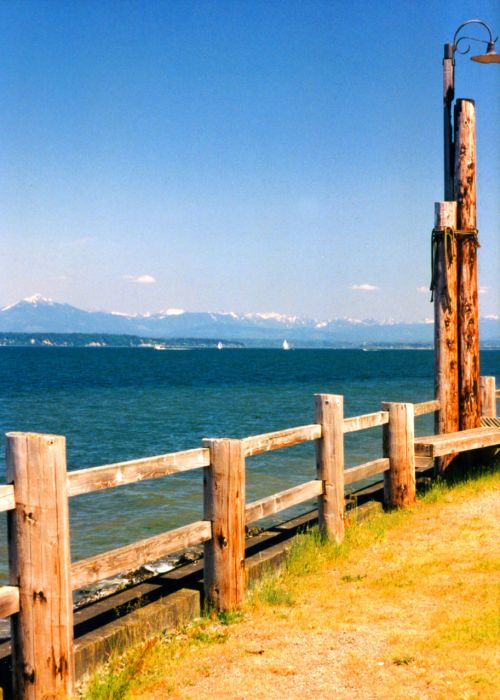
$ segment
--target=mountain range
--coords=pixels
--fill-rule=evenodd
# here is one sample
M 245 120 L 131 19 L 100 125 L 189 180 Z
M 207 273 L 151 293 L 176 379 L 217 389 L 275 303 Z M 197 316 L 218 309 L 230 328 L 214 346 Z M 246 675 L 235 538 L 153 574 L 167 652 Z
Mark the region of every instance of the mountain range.
M 171 309 L 153 314 L 126 314 L 111 312 L 83 310 L 66 303 L 60 303 L 37 294 L 0 309 L 0 331 L 24 333 L 96 333 L 137 335 L 142 337 L 169 338 L 202 338 L 206 339 L 242 341 L 252 345 L 280 345 L 285 338 L 291 343 L 300 346 L 357 346 L 365 344 L 429 345 L 433 342 L 433 322 L 420 322 L 410 323 L 390 321 L 361 320 L 345 318 L 322 321 L 301 317 L 270 313 L 237 314 L 233 312 L 189 312 L 178 309 Z M 487 317 L 479 321 L 482 347 L 500 346 L 500 320 L 496 317 Z

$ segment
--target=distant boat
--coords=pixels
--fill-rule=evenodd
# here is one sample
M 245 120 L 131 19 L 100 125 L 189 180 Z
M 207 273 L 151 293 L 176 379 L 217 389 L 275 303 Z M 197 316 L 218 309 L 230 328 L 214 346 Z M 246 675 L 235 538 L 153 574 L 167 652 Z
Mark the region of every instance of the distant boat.
M 222 342 L 219 341 L 217 345 L 217 349 L 220 350 L 224 349 L 223 348 L 223 346 Z
M 291 348 L 291 347 L 287 340 L 285 338 L 282 344 L 282 349 L 285 350 L 290 350 Z

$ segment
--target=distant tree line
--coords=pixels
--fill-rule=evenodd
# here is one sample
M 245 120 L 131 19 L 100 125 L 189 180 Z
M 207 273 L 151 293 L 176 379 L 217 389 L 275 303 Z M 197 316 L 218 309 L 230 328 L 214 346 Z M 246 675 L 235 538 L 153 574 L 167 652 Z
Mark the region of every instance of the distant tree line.
M 45 347 L 109 347 L 166 349 L 181 348 L 216 348 L 220 342 L 224 347 L 244 347 L 243 343 L 231 341 L 220 341 L 211 339 L 175 338 L 166 339 L 141 337 L 136 335 L 87 333 L 22 333 L 0 333 L 0 346 Z

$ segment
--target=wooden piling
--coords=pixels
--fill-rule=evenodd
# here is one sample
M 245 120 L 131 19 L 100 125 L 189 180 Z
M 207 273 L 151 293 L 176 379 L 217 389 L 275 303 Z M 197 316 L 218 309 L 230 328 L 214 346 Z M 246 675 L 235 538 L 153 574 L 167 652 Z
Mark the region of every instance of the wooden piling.
M 414 408 L 412 403 L 402 403 L 382 402 L 382 410 L 389 412 L 389 422 L 383 427 L 383 456 L 389 458 L 389 470 L 384 473 L 384 497 L 385 505 L 390 508 L 404 508 L 412 505 L 416 499 L 414 436 Z
M 341 543 L 344 537 L 345 500 L 344 495 L 344 437 L 343 424 L 344 420 L 343 395 L 315 394 L 315 423 L 322 425 L 322 437 L 316 441 L 317 478 L 323 481 L 323 494 L 318 498 L 319 525 L 322 532 L 329 538 Z
M 481 414 L 485 417 L 496 417 L 496 380 L 495 376 L 481 376 L 480 379 L 481 407 Z
M 241 607 L 244 599 L 245 583 L 245 461 L 242 442 L 239 440 L 225 439 L 207 439 L 202 442 L 210 451 L 210 466 L 205 468 L 204 483 L 204 519 L 212 521 L 212 539 L 204 544 L 205 568 L 204 573 L 205 598 L 208 602 L 220 611 L 230 611 Z
M 458 336 L 459 372 L 459 417 L 461 430 L 479 427 L 481 414 L 480 399 L 479 326 L 477 264 L 476 195 L 476 157 L 475 106 L 472 100 L 460 99 L 455 104 L 455 198 L 457 202 L 457 225 L 459 232 L 457 236 L 457 258 Z
M 436 416 L 436 432 L 451 432 L 458 429 L 458 353 L 457 330 L 457 251 L 454 233 L 457 225 L 457 202 L 444 201 L 435 203 L 435 215 L 434 219 L 435 239 L 433 243 L 434 253 L 433 286 L 435 326 L 435 351 L 436 355 L 435 376 L 436 399 L 442 402 L 443 406 Z M 449 234 L 442 233 L 448 230 Z
M 435 433 L 456 432 L 459 428 L 458 367 L 457 289 L 457 246 L 455 234 L 457 223 L 457 202 L 445 201 L 435 203 L 435 214 L 433 240 L 433 285 L 434 305 L 435 397 L 441 405 L 435 416 Z M 436 464 L 438 471 L 444 471 L 453 457 L 446 456 L 439 459 Z
M 71 568 L 66 466 L 65 437 L 27 433 L 8 433 L 7 438 L 7 481 L 14 484 L 15 510 L 8 512 L 10 576 L 11 584 L 19 587 L 20 613 L 11 617 L 15 697 L 24 700 L 39 700 L 43 698 L 72 697 L 74 693 L 73 618 L 70 574 Z

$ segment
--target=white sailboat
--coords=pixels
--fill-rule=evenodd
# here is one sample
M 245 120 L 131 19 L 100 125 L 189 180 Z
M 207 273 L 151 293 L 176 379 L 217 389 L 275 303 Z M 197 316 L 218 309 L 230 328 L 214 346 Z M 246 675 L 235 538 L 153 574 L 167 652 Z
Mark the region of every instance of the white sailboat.
M 217 345 L 217 349 L 220 350 L 224 349 L 223 348 L 223 346 L 222 342 L 219 341 Z
M 282 349 L 285 350 L 290 350 L 291 348 L 291 347 L 287 340 L 285 338 L 282 344 Z

